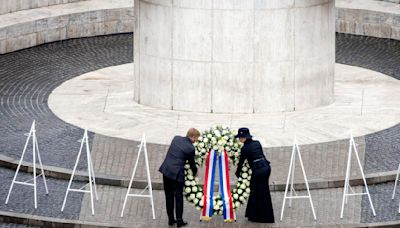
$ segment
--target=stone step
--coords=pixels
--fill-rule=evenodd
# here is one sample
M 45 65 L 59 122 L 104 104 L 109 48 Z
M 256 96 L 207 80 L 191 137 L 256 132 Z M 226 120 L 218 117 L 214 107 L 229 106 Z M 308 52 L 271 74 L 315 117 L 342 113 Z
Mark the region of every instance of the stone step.
M 21 213 L 23 205 L 19 205 L 12 211 L 0 210 L 0 221 L 11 223 L 51 227 L 88 227 L 165 227 L 167 220 L 165 209 L 165 200 L 163 191 L 153 191 L 156 219 L 151 219 L 151 207 L 148 199 L 133 198 L 128 200 L 124 216 L 120 216 L 126 188 L 98 185 L 99 199 L 95 201 L 95 215 L 91 214 L 90 195 L 86 194 L 76 205 L 67 204 L 66 210 L 76 206 L 80 208 L 78 216 L 68 216 L 62 213 L 56 215 L 43 211 L 38 212 L 27 208 Z M 318 221 L 313 220 L 309 203 L 302 200 L 294 200 L 291 209 L 286 205 L 283 220 L 279 222 L 279 216 L 281 211 L 283 192 L 273 192 L 271 196 L 273 204 L 276 223 L 267 225 L 267 227 L 303 227 L 307 226 L 328 227 L 366 227 L 387 226 L 396 227 L 400 222 L 394 220 L 392 215 L 398 212 L 392 207 L 397 205 L 397 201 L 386 200 L 391 196 L 383 194 L 386 189 L 392 187 L 391 185 L 381 185 L 376 187 L 372 196 L 377 212 L 377 219 L 366 217 L 372 215 L 369 206 L 364 199 L 357 197 L 350 198 L 345 208 L 344 218 L 340 219 L 342 191 L 338 188 L 311 191 Z M 200 212 L 185 200 L 184 219 L 189 222 L 190 227 L 222 227 L 224 224 L 221 216 L 214 216 L 210 222 L 199 222 Z M 242 205 L 236 212 L 237 221 L 229 225 L 233 227 L 261 227 L 260 224 L 248 222 L 244 217 L 246 205 Z M 60 192 L 52 193 L 55 203 L 48 206 L 47 210 L 58 210 L 64 194 Z M 361 187 L 355 187 L 355 191 L 362 191 Z M 43 192 L 38 192 L 41 197 Z
M 309 189 L 320 189 L 339 188 L 344 186 L 344 176 L 338 176 L 334 177 L 309 179 Z M 96 173 L 96 183 L 102 185 L 116 186 L 123 187 L 127 187 L 130 181 L 129 177 L 125 177 L 110 175 L 108 174 Z M 368 185 L 385 183 L 394 181 L 396 177 L 396 170 L 393 171 L 381 172 L 366 174 L 366 180 Z M 69 169 L 51 166 L 44 166 L 45 176 L 63 180 L 69 180 L 73 171 Z M 18 160 L 8 157 L 4 155 L 0 155 L 0 166 L 15 170 L 18 165 Z M 270 187 L 271 191 L 285 191 L 286 181 L 284 179 L 277 181 L 270 181 Z M 133 180 L 132 188 L 141 189 L 147 187 L 147 179 L 140 177 Z M 77 170 L 74 176 L 74 180 L 79 181 L 88 181 L 88 175 L 86 171 Z M 350 177 L 350 186 L 363 186 L 363 181 L 362 176 L 359 175 Z M 31 163 L 23 162 L 20 169 L 21 172 L 32 173 L 33 171 L 33 167 Z M 294 181 L 295 190 L 305 190 L 306 186 L 303 179 L 298 179 Z M 163 185 L 162 180 L 158 179 L 152 179 L 152 185 L 154 190 L 163 190 Z M 215 191 L 218 191 L 218 184 L 217 180 L 215 186 Z M 202 181 L 200 181 L 200 185 L 202 186 Z M 231 186 L 234 186 L 234 180 Z M 39 168 L 36 172 L 40 172 Z
M 399 19 L 400 13 L 400 5 L 398 0 L 388 0 L 384 1 L 368 0 L 336 0 L 336 32 L 384 38 L 400 40 L 400 23 Z
M 95 36 L 122 33 L 133 32 L 133 0 L 89 0 L 84 1 L 25 10 L 7 14 L 0 15 L 0 21 L 3 21 L 0 25 L 0 54 L 2 54 L 50 42 L 74 38 Z

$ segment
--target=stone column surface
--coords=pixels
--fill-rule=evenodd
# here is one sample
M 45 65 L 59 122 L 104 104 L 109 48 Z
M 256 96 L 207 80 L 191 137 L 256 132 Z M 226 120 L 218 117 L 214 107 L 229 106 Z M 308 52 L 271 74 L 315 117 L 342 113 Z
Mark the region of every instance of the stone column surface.
M 334 0 L 135 0 L 134 58 L 135 72 L 134 98 L 138 103 L 153 107 L 185 111 L 227 113 L 260 113 L 302 110 L 332 104 L 334 97 L 335 27 L 335 7 Z

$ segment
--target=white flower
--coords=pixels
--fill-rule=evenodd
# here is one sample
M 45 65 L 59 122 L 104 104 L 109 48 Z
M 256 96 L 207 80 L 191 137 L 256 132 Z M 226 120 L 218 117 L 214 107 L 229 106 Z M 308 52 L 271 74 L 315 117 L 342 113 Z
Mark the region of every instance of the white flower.
M 247 198 L 248 197 L 248 193 L 246 192 L 244 192 L 243 195 L 243 197 Z
M 245 184 L 241 184 L 240 187 L 240 188 L 244 190 L 245 188 L 246 190 L 246 185 Z
M 196 193 L 198 189 L 197 188 L 195 185 L 193 188 L 192 186 L 192 192 L 195 192 Z
M 216 137 L 220 137 L 221 136 L 221 132 L 219 130 L 215 130 L 214 133 Z
M 196 199 L 195 198 L 195 194 L 191 193 L 193 194 L 190 194 L 189 198 L 192 200 Z
M 209 139 L 208 138 L 204 138 L 203 141 L 205 143 L 209 142 Z
M 200 144 L 199 142 L 199 147 L 202 148 L 204 148 L 205 145 L 202 141 Z
M 230 139 L 229 138 L 228 136 L 224 136 L 224 138 L 226 141 Z
M 243 190 L 242 189 L 238 189 L 238 194 L 242 194 L 243 192 Z
M 223 203 L 222 202 L 222 200 L 219 200 L 218 202 L 217 200 L 217 203 L 220 207 Z
M 203 137 L 201 135 L 198 139 L 198 141 L 203 141 Z
M 204 148 L 203 148 L 199 151 L 204 154 L 205 152 L 206 154 L 206 149 Z
M 238 194 L 233 194 L 233 198 L 236 199 L 238 199 L 239 195 L 238 197 Z
M 216 204 L 214 204 L 214 208 L 213 209 L 215 210 L 219 210 L 220 207 Z
M 207 138 L 211 139 L 212 137 L 213 136 L 209 133 L 208 135 L 207 133 Z
M 189 186 L 191 182 L 189 181 L 185 181 L 185 186 Z
M 202 192 L 198 192 L 196 195 L 197 198 L 201 199 L 203 197 L 203 193 Z
M 243 166 L 242 169 L 243 172 L 247 172 L 248 170 L 249 169 L 245 166 Z
M 247 179 L 248 175 L 245 171 L 244 173 L 243 171 L 242 176 L 244 179 Z
M 188 180 L 193 180 L 193 175 L 190 174 L 190 173 L 192 172 L 190 172 L 191 170 L 188 172 L 189 174 L 189 175 L 187 175 Z
M 232 149 L 228 146 L 224 148 L 226 149 L 227 153 L 228 152 Z
M 185 193 L 187 193 L 187 194 L 191 192 L 191 188 L 190 187 L 186 187 L 188 188 L 185 188 Z
M 223 145 L 223 141 L 221 140 L 219 140 L 218 143 L 219 146 L 222 146 Z
M 236 201 L 235 204 L 236 208 L 239 208 L 241 204 L 239 201 Z
M 198 210 L 201 210 L 201 207 L 198 206 L 194 207 Z
M 245 202 L 245 199 L 242 195 L 241 197 L 240 195 L 239 200 L 243 202 L 244 200 Z
M 215 150 L 219 150 L 218 146 L 216 145 L 214 145 L 213 148 Z
M 197 177 L 195 177 L 195 182 L 199 182 L 199 178 Z
M 185 164 L 184 168 L 187 169 L 191 168 L 190 167 L 190 165 L 189 164 Z
M 222 211 L 218 211 L 218 215 L 222 215 Z
M 250 193 L 250 188 L 246 188 L 246 193 L 250 194 L 248 193 Z

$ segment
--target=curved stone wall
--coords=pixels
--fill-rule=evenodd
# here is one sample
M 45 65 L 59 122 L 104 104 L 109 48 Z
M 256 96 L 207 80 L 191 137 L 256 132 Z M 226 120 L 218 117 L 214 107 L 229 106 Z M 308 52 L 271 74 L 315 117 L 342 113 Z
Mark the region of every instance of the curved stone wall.
M 134 22 L 133 13 L 133 0 L 90 0 L 80 3 L 73 3 L 25 11 L 21 11 L 10 14 L 0 15 L 1 24 L 0 25 L 0 54 L 2 54 L 50 42 L 74 38 L 104 35 L 120 33 L 133 32 L 133 26 Z
M 318 0 L 312 1 L 298 0 L 286 1 L 278 0 L 236 1 L 232 0 L 216 1 L 181 1 L 135 0 L 136 31 L 135 36 L 135 100 L 142 104 L 161 108 L 190 111 L 226 113 L 255 113 L 302 110 L 329 104 L 333 102 L 334 63 L 335 57 L 335 6 L 333 0 Z
M 400 4 L 394 2 L 389 2 L 370 0 L 336 0 L 336 32 L 351 34 L 393 39 L 400 40 Z
M 0 15 L 3 14 L 15 12 L 23 10 L 31 9 L 49 6 L 53 5 L 70 3 L 74 2 L 83 1 L 87 1 L 85 0 L 0 0 Z

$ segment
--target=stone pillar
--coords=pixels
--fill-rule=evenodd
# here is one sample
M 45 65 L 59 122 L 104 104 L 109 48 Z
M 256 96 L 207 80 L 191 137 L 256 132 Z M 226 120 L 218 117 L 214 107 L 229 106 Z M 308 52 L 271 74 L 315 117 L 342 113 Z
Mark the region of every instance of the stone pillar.
M 335 0 L 154 0 L 135 0 L 135 12 L 136 16 L 134 57 L 135 69 L 135 100 L 141 104 L 160 108 L 189 111 L 227 113 L 258 113 L 303 110 L 333 103 L 334 87 L 335 39 Z

